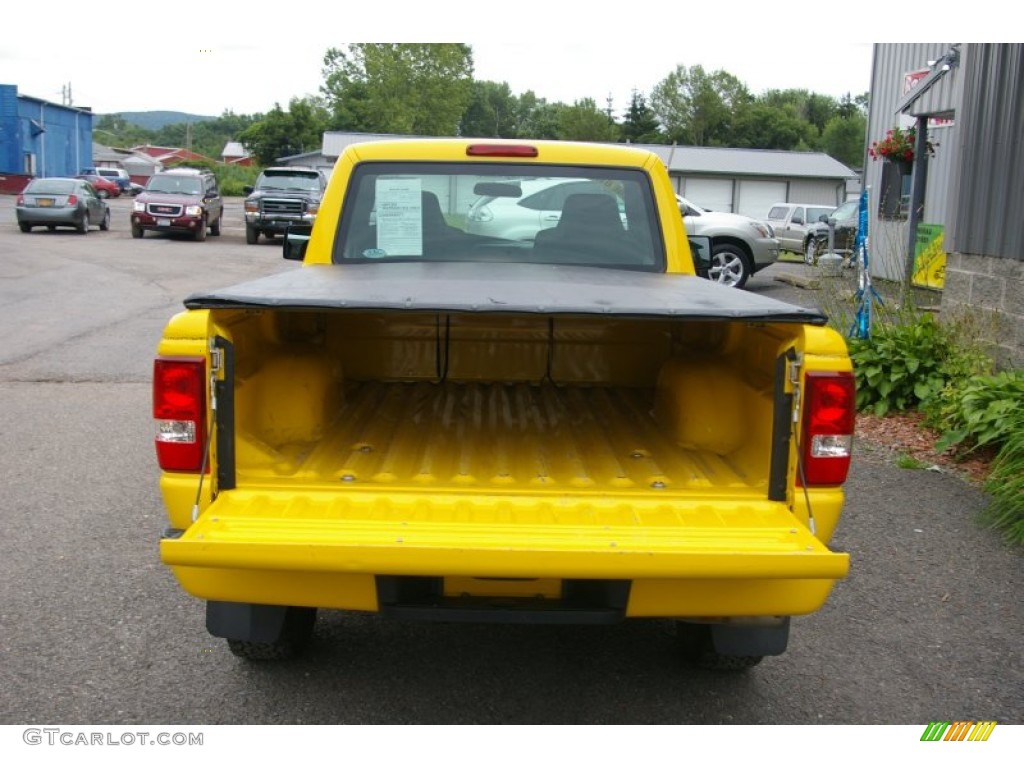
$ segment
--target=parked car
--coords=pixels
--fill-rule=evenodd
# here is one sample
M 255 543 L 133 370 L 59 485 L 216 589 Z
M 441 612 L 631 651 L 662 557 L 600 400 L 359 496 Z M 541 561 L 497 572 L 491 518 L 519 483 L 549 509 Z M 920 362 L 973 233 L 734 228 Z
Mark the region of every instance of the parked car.
M 28 234 L 34 226 L 45 226 L 51 231 L 58 227 L 73 227 L 83 234 L 88 233 L 90 226 L 95 225 L 106 232 L 110 226 L 110 210 L 105 200 L 101 199 L 89 181 L 77 178 L 50 177 L 33 179 L 16 198 L 16 215 L 20 230 Z
M 802 254 L 804 253 L 809 228 L 819 222 L 822 216 L 827 217 L 835 210 L 835 206 L 816 203 L 776 203 L 771 207 L 766 220 L 772 227 L 781 249 Z
M 708 279 L 733 287 L 742 288 L 751 275 L 769 266 L 778 260 L 780 248 L 771 227 L 765 223 L 745 216 L 729 213 L 708 211 L 676 194 L 677 201 L 688 235 L 692 237 L 708 237 L 711 241 L 711 264 L 707 274 Z
M 83 170 L 82 174 L 91 174 L 101 176 L 116 183 L 123 194 L 133 194 L 133 185 L 129 176 L 126 170 L 122 168 L 112 167 L 99 167 Z
M 245 186 L 247 197 L 244 204 L 247 244 L 257 244 L 260 234 L 268 238 L 285 233 L 290 226 L 298 224 L 313 225 L 328 180 L 323 172 L 312 167 L 268 167 L 260 173 L 254 186 Z
M 611 189 L 593 180 L 560 177 L 514 180 L 499 184 L 493 183 L 477 184 L 474 191 L 481 196 L 470 205 L 466 226 L 467 233 L 520 241 L 534 241 L 538 231 L 552 228 L 558 225 L 566 198 L 574 194 L 601 194 L 616 197 Z M 616 198 L 624 226 L 625 218 L 621 201 Z M 507 190 L 513 190 L 517 194 L 509 194 Z
M 834 252 L 843 255 L 848 263 L 853 252 L 858 226 L 859 200 L 849 200 L 835 209 L 824 220 L 810 226 L 804 246 L 804 259 L 807 264 L 815 264 L 819 256 L 828 250 L 829 221 L 834 221 L 835 230 L 834 239 Z
M 189 233 L 198 241 L 206 240 L 207 233 L 218 237 L 222 232 L 223 204 L 215 176 L 210 172 L 194 169 L 174 169 L 153 174 L 144 191 L 136 197 L 130 219 L 132 236 L 141 239 L 146 231 Z
M 76 178 L 86 181 L 92 185 L 100 198 L 119 197 L 121 194 L 121 189 L 117 182 L 103 176 L 95 174 L 80 174 Z

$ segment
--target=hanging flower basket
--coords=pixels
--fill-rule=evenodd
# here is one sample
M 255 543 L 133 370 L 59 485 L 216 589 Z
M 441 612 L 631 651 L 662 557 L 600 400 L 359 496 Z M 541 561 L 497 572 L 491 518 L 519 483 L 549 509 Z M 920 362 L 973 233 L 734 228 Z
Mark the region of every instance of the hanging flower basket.
M 890 158 L 886 158 L 886 161 L 893 165 L 900 174 L 901 175 L 912 175 L 913 165 L 912 161 L 901 158 L 894 157 Z
M 873 142 L 868 151 L 869 156 L 874 160 L 880 159 L 893 163 L 903 175 L 909 175 L 913 164 L 916 145 L 916 128 L 912 127 L 906 130 L 896 127 L 888 130 L 884 139 Z M 934 156 L 937 143 L 926 140 L 925 146 L 928 156 Z

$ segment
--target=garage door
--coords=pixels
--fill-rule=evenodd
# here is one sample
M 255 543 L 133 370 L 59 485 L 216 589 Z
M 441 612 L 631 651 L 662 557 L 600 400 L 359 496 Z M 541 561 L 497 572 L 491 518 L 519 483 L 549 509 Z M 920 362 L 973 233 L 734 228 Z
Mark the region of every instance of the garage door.
M 722 212 L 733 212 L 732 204 L 733 180 L 729 179 L 687 178 L 681 194 L 692 203 L 708 210 Z
M 766 217 L 772 205 L 786 200 L 787 186 L 786 182 L 750 181 L 739 181 L 738 213 L 755 219 L 762 220 Z

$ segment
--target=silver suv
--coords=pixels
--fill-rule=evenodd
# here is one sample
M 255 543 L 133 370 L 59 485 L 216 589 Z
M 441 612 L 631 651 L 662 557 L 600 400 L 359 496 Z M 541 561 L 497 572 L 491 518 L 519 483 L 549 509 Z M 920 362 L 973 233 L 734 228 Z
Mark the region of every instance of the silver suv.
M 677 195 L 677 200 L 687 233 L 691 237 L 708 237 L 711 241 L 711 262 L 708 279 L 742 289 L 751 275 L 769 266 L 778 260 L 780 248 L 779 243 L 769 225 L 742 215 L 708 211 Z

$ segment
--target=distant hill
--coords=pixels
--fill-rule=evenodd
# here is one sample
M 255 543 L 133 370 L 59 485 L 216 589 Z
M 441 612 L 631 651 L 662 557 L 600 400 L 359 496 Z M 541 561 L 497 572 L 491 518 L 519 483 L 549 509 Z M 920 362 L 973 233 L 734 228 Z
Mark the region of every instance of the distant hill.
M 148 130 L 159 130 L 167 125 L 183 123 L 193 123 L 217 119 L 216 116 L 206 116 L 174 111 L 143 111 L 141 112 L 124 112 L 116 113 L 127 122 Z

